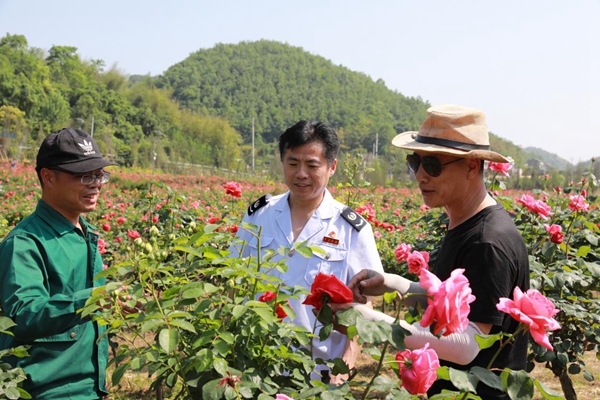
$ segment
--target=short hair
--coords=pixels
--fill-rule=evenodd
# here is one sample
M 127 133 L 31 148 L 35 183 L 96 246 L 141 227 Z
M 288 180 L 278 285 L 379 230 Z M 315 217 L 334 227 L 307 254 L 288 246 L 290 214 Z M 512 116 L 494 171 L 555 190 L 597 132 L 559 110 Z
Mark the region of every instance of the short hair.
M 332 126 L 326 122 L 311 120 L 301 120 L 281 134 L 279 138 L 279 146 L 280 158 L 282 162 L 286 150 L 291 149 L 313 142 L 319 142 L 323 144 L 324 148 L 324 156 L 328 161 L 331 166 L 338 154 L 340 146 L 340 141 Z

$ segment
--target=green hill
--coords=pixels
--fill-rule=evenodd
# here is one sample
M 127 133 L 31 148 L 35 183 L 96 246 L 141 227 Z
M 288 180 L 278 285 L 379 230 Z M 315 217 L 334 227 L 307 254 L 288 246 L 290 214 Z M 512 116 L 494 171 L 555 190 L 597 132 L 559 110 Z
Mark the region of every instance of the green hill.
M 242 135 L 247 144 L 250 139 L 253 117 L 256 134 L 267 144 L 276 140 L 283 130 L 299 119 L 319 119 L 328 121 L 337 128 L 346 147 L 371 150 L 375 139 L 375 133 L 379 134 L 380 154 L 385 154 L 394 135 L 399 132 L 418 128 L 424 117 L 429 104 L 419 98 L 407 97 L 386 87 L 383 81 L 374 81 L 366 75 L 335 64 L 323 57 L 311 54 L 300 48 L 277 42 L 262 40 L 255 42 L 242 42 L 238 44 L 219 44 L 212 48 L 199 50 L 181 62 L 170 67 L 156 82 L 157 86 L 171 90 L 173 98 L 185 107 L 204 113 L 221 116 L 229 121 Z

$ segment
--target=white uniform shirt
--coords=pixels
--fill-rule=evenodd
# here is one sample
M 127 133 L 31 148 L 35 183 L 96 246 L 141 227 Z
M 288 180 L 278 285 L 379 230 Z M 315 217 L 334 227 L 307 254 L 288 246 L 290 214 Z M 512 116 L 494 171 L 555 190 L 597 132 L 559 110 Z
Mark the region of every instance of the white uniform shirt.
M 288 253 L 287 261 L 288 269 L 285 275 L 274 269 L 272 274 L 283 280 L 288 287 L 299 285 L 309 290 L 317 273 L 333 274 L 347 285 L 353 276 L 366 267 L 384 273 L 370 224 L 355 213 L 358 224 L 364 227 L 359 231 L 340 215 L 347 206 L 335 200 L 327 190 L 322 202 L 306 224 L 296 241 L 320 246 L 327 254 L 314 253 L 310 260 L 297 252 Z M 271 197 L 267 204 L 259 208 L 251 215 L 246 215 L 242 221 L 262 227 L 261 246 L 263 252 L 268 249 L 278 250 L 281 246 L 290 247 L 294 244 L 288 193 Z M 319 324 L 316 332 L 317 336 L 313 341 L 313 357 L 326 360 L 342 357 L 347 337 L 334 330 L 326 341 L 321 341 L 318 337 Z M 296 314 L 295 324 L 305 327 L 309 332 L 313 332 L 315 317 L 312 311 L 313 307 L 302 304 L 306 296 L 301 294 L 298 300 L 289 299 Z M 257 255 L 257 239 L 241 228 L 236 236 L 249 244 L 245 249 L 243 256 Z M 327 237 L 336 240 L 330 241 L 340 240 L 337 244 L 323 241 Z

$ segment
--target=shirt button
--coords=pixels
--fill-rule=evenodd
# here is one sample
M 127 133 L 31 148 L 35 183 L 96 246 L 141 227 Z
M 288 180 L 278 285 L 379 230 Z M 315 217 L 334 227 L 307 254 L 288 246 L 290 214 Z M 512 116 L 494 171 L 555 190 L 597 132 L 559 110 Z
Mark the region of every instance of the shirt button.
M 75 332 L 71 332 L 70 335 L 71 338 L 75 338 L 76 334 Z
M 331 256 L 330 255 L 328 252 L 325 257 L 328 261 L 329 260 Z
M 296 250 L 292 249 L 288 252 L 288 257 L 292 257 L 294 253 L 294 251 Z

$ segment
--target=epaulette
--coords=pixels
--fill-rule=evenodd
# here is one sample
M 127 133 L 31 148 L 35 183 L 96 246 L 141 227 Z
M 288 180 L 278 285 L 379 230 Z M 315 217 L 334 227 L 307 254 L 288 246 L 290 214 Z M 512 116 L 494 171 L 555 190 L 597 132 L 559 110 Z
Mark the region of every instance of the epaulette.
M 357 213 L 349 207 L 347 207 L 342 211 L 341 215 L 345 220 L 351 224 L 353 228 L 359 231 L 367 224 L 366 220 Z
M 266 205 L 269 201 L 271 197 L 271 194 L 267 194 L 262 197 L 253 203 L 248 207 L 248 213 L 249 217 L 251 215 L 259 209 Z

